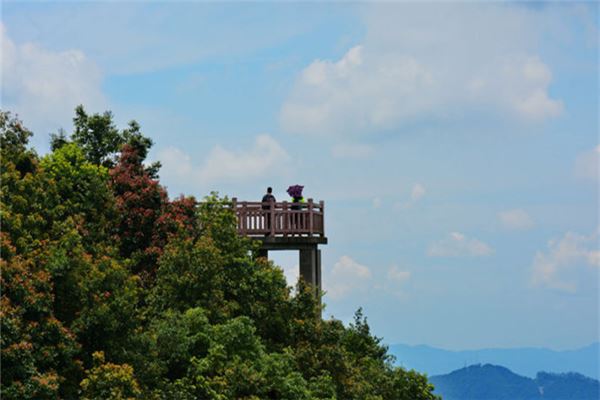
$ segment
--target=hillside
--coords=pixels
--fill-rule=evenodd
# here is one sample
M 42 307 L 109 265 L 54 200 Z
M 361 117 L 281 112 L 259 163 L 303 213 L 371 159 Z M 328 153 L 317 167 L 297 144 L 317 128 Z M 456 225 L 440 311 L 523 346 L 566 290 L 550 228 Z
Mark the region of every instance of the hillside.
M 518 375 L 506 368 L 489 364 L 483 365 L 479 364 L 460 369 L 445 375 L 434 376 L 430 378 L 436 388 L 435 393 L 442 395 L 444 400 L 538 400 L 600 400 L 600 383 L 596 380 L 591 379 L 575 373 L 557 374 L 541 372 L 533 379 Z
M 422 345 L 414 346 L 399 344 L 390 345 L 389 352 L 397 358 L 399 365 L 433 375 L 445 374 L 471 364 L 491 364 L 504 366 L 518 374 L 534 379 L 538 371 L 551 371 L 560 373 L 575 372 L 600 380 L 600 343 L 597 342 L 579 349 L 564 351 L 556 351 L 540 348 L 486 349 L 462 351 L 451 351 Z
M 52 152 L 41 157 L 27 145 L 31 132 L 8 113 L 0 111 L 1 167 L 1 324 L 1 399 L 217 399 L 346 399 L 433 400 L 432 387 L 423 375 L 393 366 L 381 340 L 373 335 L 360 309 L 349 327 L 336 320 L 322 320 L 319 302 L 312 289 L 299 283 L 293 296 L 281 269 L 255 254 L 257 247 L 252 240 L 237 235 L 236 218 L 227 199 L 211 194 L 199 202 L 192 197 L 170 198 L 158 179 L 160 164 L 144 163 L 153 141 L 143 135 L 134 120 L 123 130 L 116 129 L 110 113 L 88 115 L 80 105 L 76 111 L 72 135 L 61 132 L 51 137 Z

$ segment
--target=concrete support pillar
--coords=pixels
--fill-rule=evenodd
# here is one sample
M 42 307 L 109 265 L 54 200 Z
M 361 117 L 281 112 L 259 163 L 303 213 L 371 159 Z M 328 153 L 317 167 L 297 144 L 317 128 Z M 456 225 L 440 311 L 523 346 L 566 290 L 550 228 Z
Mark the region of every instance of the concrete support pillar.
M 321 251 L 316 248 L 316 246 L 313 248 L 300 250 L 300 257 L 299 261 L 300 271 L 300 275 L 304 281 L 319 290 L 321 289 Z
M 319 291 L 320 292 L 322 287 L 322 283 L 321 279 L 322 275 L 321 268 L 321 250 L 317 249 L 316 252 L 316 269 L 315 267 L 316 273 L 316 285 Z M 319 294 L 319 299 L 320 297 L 320 293 Z

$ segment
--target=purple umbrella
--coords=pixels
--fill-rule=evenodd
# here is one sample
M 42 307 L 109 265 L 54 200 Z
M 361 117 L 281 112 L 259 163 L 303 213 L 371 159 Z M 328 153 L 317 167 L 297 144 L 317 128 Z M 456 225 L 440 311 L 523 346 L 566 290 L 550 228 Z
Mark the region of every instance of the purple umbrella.
M 302 191 L 304 187 L 305 186 L 299 185 L 292 185 L 294 186 L 290 186 L 287 190 L 287 192 L 291 197 L 296 198 L 302 197 Z

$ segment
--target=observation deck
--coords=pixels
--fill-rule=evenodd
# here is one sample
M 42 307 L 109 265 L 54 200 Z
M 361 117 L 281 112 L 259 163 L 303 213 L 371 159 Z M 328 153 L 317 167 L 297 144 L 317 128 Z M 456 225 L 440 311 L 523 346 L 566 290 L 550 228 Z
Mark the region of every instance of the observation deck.
M 321 288 L 321 250 L 317 248 L 319 244 L 327 244 L 328 240 L 325 235 L 325 206 L 323 201 L 315 202 L 311 199 L 304 203 L 285 202 L 258 202 L 240 201 L 236 198 L 232 198 L 232 206 L 237 218 L 237 230 L 239 234 L 261 242 L 261 247 L 258 256 L 268 258 L 268 252 L 280 250 L 299 250 L 299 261 L 300 275 L 304 281 L 317 289 L 319 294 Z
M 304 203 L 280 202 L 256 202 L 240 201 L 236 198 L 232 198 L 232 205 L 238 220 L 238 233 L 245 236 L 260 238 L 268 237 L 272 238 L 281 237 L 290 239 L 297 238 L 321 238 L 325 240 L 324 217 L 324 201 L 316 203 L 311 199 Z

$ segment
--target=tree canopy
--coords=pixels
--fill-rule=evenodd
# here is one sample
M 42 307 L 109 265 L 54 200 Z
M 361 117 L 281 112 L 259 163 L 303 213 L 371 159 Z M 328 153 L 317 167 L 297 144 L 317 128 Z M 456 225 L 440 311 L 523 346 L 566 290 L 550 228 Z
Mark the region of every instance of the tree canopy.
M 74 131 L 69 136 L 63 131 L 51 136 L 51 152 L 41 157 L 27 144 L 32 133 L 6 111 L 0 112 L 1 168 L 0 216 L 2 220 L 1 243 L 1 394 L 4 399 L 295 399 L 365 399 L 434 400 L 433 387 L 422 374 L 396 367 L 381 340 L 373 335 L 360 309 L 349 327 L 335 319 L 321 320 L 320 306 L 311 289 L 299 281 L 293 294 L 280 268 L 263 258 L 252 257 L 257 246 L 249 239 L 238 236 L 228 198 L 209 193 L 200 203 L 192 197 L 170 198 L 158 179 L 159 164 L 144 164 L 153 141 L 143 135 L 135 120 L 121 131 L 115 126 L 111 112 L 89 115 L 81 105 L 75 110 Z

